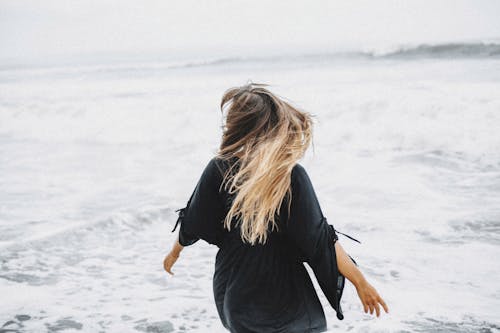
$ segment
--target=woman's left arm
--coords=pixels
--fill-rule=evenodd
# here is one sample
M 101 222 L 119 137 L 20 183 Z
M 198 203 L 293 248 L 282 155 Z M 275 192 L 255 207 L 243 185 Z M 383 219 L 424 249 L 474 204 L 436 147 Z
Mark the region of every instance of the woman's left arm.
M 372 314 L 376 311 L 377 318 L 380 314 L 380 308 L 379 303 L 388 314 L 389 310 L 385 302 L 378 293 L 376 289 L 368 282 L 362 273 L 354 263 L 337 240 L 334 245 L 336 252 L 337 265 L 340 272 L 343 275 L 355 286 L 359 297 L 365 311 L 363 312 Z

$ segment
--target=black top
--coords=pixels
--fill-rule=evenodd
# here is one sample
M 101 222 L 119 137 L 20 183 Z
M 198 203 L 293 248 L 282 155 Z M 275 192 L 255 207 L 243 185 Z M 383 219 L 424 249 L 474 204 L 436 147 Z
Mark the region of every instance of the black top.
M 323 309 L 303 263 L 307 262 L 312 269 L 321 289 L 334 309 L 339 320 L 344 319 L 340 303 L 344 287 L 345 278 L 338 270 L 334 244 L 337 239 L 336 231 L 323 215 L 310 179 L 304 167 L 297 163 L 291 173 L 292 199 L 289 217 L 287 209 L 287 198 L 283 201 L 278 221 L 279 230 L 269 233 L 266 244 L 251 245 L 242 241 L 240 235 L 240 230 L 236 225 L 229 231 L 223 227 L 223 221 L 231 205 L 232 197 L 223 188 L 219 191 L 223 176 L 229 162 L 213 157 L 205 168 L 186 206 L 179 210 L 178 224 L 180 222 L 179 241 L 181 245 L 188 246 L 201 239 L 219 247 L 215 263 L 215 270 L 213 280 L 213 291 L 219 316 L 224 326 L 232 332 L 243 333 L 287 332 L 322 332 L 326 330 L 326 321 Z

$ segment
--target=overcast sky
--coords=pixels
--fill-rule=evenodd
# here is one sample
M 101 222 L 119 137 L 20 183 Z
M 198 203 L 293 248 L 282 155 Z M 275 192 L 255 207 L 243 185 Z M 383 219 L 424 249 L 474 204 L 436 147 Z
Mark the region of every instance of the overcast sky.
M 0 60 L 3 64 L 39 62 L 51 58 L 63 59 L 96 58 L 119 54 L 139 58 L 159 54 L 175 57 L 197 52 L 221 55 L 242 55 L 281 50 L 287 52 L 305 50 L 320 50 L 329 51 L 348 48 L 364 49 L 381 47 L 404 43 L 456 41 L 500 37 L 500 1 L 473 0 L 391 1 L 339 1 L 327 0 L 321 1 L 223 0 L 209 1 L 195 0 L 159 1 L 101 0 L 0 0 Z

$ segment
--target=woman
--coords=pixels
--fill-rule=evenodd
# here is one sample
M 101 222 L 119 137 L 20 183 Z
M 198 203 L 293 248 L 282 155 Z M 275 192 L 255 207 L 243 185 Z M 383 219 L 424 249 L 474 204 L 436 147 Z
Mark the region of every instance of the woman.
M 323 214 L 307 172 L 298 162 L 302 158 L 312 139 L 312 118 L 308 113 L 300 111 L 273 94 L 261 84 L 248 84 L 225 92 L 221 104 L 221 111 L 228 110 L 220 148 L 216 156 L 209 161 L 185 207 L 180 210 L 175 228 L 180 224 L 178 239 L 164 261 L 164 268 L 169 273 L 184 246 L 190 245 L 201 239 L 218 246 L 213 281 L 213 288 L 217 310 L 224 327 L 233 333 L 293 332 L 324 332 L 327 326 L 323 309 L 303 263 L 309 264 L 324 294 L 335 311 L 339 320 L 344 319 L 340 303 L 346 277 L 354 284 L 366 313 L 380 315 L 380 304 L 387 313 L 389 308 L 373 287 L 368 283 L 352 258 L 346 254 L 339 242 L 336 231 Z

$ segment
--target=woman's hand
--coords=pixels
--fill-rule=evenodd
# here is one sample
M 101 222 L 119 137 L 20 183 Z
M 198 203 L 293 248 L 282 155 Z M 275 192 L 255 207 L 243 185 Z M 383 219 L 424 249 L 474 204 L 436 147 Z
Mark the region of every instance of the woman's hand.
M 365 280 L 356 286 L 357 293 L 363 305 L 365 313 L 368 313 L 368 309 L 372 315 L 375 310 L 376 312 L 376 316 L 379 317 L 380 313 L 380 308 L 379 304 L 382 306 L 386 313 L 388 313 L 388 308 L 385 302 L 380 296 L 374 287 Z
M 171 251 L 165 258 L 163 264 L 165 271 L 172 275 L 174 275 L 174 274 L 171 270 L 172 266 L 174 265 L 176 261 L 179 257 L 179 254 L 174 252 L 175 251 Z
M 179 239 L 177 237 L 177 241 L 174 244 L 170 252 L 165 258 L 163 264 L 165 271 L 172 275 L 174 275 L 174 274 L 171 270 L 172 267 L 175 263 L 179 257 L 180 254 L 183 249 L 183 246 L 179 243 Z

